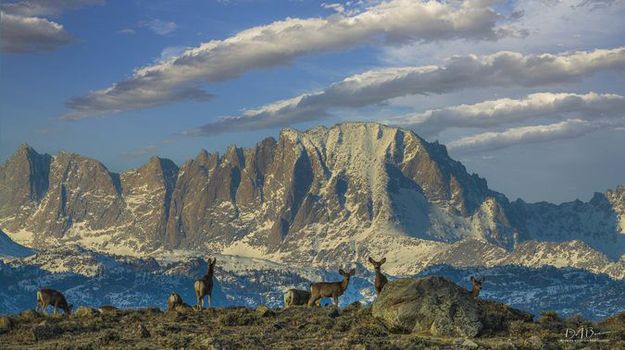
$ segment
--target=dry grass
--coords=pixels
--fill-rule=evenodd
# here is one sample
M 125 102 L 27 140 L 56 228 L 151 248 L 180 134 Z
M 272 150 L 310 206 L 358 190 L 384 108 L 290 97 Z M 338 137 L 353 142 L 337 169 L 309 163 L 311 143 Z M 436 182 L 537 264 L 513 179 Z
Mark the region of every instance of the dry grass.
M 382 322 L 372 317 L 369 308 L 355 304 L 338 311 L 332 307 L 317 308 L 295 307 L 284 310 L 261 308 L 256 309 L 240 308 L 209 309 L 202 311 L 162 312 L 156 309 L 123 310 L 102 314 L 94 314 L 89 308 L 71 316 L 56 316 L 42 317 L 29 310 L 17 315 L 0 318 L 0 349 L 246 349 L 464 349 L 470 347 L 459 345 L 464 339 L 438 338 L 405 334 L 395 334 L 389 331 Z M 586 321 L 578 319 L 562 320 L 549 313 L 539 322 L 512 321 L 506 332 L 487 335 L 471 340 L 481 348 L 490 349 L 534 349 L 542 343 L 547 348 L 625 348 L 625 316 L 621 315 L 606 321 L 601 327 L 614 330 L 614 335 L 609 344 L 564 344 L 558 341 L 558 335 L 549 329 L 558 325 L 579 324 Z

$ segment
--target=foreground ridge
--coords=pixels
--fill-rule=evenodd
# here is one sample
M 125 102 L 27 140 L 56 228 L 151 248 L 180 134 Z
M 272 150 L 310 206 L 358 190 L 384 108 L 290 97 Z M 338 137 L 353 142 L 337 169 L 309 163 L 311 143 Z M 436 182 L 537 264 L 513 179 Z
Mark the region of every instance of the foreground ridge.
M 33 348 L 70 347 L 143 348 L 147 347 L 170 348 L 218 348 L 222 349 L 303 348 L 345 349 L 362 348 L 413 348 L 452 347 L 497 349 L 504 348 L 532 349 L 547 346 L 551 348 L 570 348 L 576 339 L 585 346 L 592 339 L 593 343 L 616 349 L 625 345 L 621 335 L 625 328 L 625 312 L 594 324 L 579 317 L 563 319 L 553 312 L 545 312 L 534 321 L 531 315 L 495 302 L 472 299 L 467 291 L 440 277 L 429 277 L 424 279 L 391 281 L 380 294 L 380 300 L 371 307 L 355 302 L 343 308 L 292 306 L 286 309 L 268 308 L 262 305 L 254 309 L 244 307 L 210 308 L 197 312 L 188 307 L 165 312 L 157 308 L 131 309 L 102 308 L 98 310 L 83 306 L 70 316 L 44 317 L 30 309 L 16 315 L 0 317 L 0 347 L 28 346 Z M 597 334 L 589 337 L 577 335 L 578 330 L 592 328 Z M 418 285 L 416 292 L 420 298 L 410 298 L 411 288 L 405 289 L 406 284 Z M 461 314 L 451 317 L 447 308 L 463 310 Z M 392 312 L 400 312 L 403 316 L 399 318 L 392 316 Z M 386 303 L 394 304 L 390 309 Z

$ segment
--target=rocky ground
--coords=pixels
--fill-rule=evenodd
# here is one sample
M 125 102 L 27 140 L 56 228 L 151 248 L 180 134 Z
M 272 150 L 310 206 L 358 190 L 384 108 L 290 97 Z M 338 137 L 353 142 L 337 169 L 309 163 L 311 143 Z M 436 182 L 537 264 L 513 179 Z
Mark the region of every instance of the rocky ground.
M 372 317 L 370 308 L 354 304 L 340 310 L 330 307 L 308 309 L 304 307 L 295 307 L 285 310 L 236 308 L 210 309 L 202 311 L 163 312 L 157 309 L 122 310 L 101 314 L 84 307 L 69 317 L 60 315 L 45 317 L 28 310 L 20 314 L 0 318 L 0 349 L 6 349 L 473 349 L 574 349 L 578 348 L 601 349 L 625 349 L 625 313 L 597 324 L 592 324 L 579 319 L 560 320 L 556 315 L 547 313 L 534 322 L 513 322 L 497 333 L 480 335 L 474 338 L 452 337 L 437 337 L 394 332 L 379 319 Z M 565 328 L 579 329 L 583 325 L 594 327 L 594 331 L 613 331 L 608 334 L 597 338 L 606 342 L 563 342 Z
M 537 317 L 495 302 L 470 299 L 467 292 L 444 278 L 434 277 L 414 280 L 408 279 L 390 282 L 372 307 L 355 303 L 341 309 L 330 306 L 318 308 L 294 307 L 287 309 L 272 309 L 262 306 L 255 308 L 212 308 L 201 311 L 186 309 L 164 312 L 158 309 L 116 310 L 102 313 L 87 307 L 80 307 L 71 315 L 42 316 L 30 310 L 14 315 L 0 317 L 0 349 L 479 349 L 625 349 L 625 312 L 595 324 L 578 317 L 563 319 L 553 312 L 545 312 Z

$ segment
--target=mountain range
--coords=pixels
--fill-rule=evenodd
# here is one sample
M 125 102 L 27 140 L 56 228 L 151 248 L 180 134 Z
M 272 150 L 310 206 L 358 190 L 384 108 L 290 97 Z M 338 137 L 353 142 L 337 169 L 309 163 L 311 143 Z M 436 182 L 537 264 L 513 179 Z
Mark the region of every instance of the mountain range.
M 283 129 L 277 139 L 268 138 L 249 148 L 229 147 L 223 155 L 202 150 L 196 157 L 178 166 L 171 160 L 153 157 L 144 166 L 121 173 L 110 172 L 101 162 L 74 153 L 40 154 L 28 145 L 21 146 L 0 168 L 0 228 L 13 240 L 29 248 L 44 249 L 70 243 L 99 252 L 134 256 L 183 254 L 201 256 L 216 254 L 261 258 L 298 267 L 310 266 L 332 269 L 358 263 L 365 265 L 368 256 L 387 257 L 386 271 L 393 275 L 412 275 L 436 265 L 493 267 L 504 265 L 571 267 L 625 279 L 625 186 L 594 195 L 589 202 L 576 201 L 560 204 L 509 201 L 506 196 L 489 188 L 485 179 L 469 173 L 463 165 L 450 157 L 444 145 L 428 142 L 412 131 L 378 124 L 354 122 L 302 131 Z

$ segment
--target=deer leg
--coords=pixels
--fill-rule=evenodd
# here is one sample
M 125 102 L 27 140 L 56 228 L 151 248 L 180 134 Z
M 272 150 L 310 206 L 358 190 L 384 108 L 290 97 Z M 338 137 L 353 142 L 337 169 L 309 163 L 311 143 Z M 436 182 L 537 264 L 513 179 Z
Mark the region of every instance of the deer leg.
M 307 304 L 308 307 L 310 307 L 314 305 L 319 299 L 319 298 L 311 296 Z
M 58 302 L 55 302 L 54 305 L 54 315 L 58 314 L 57 313 Z
M 334 305 L 338 307 L 338 296 L 336 295 L 333 296 Z
M 207 295 L 208 307 L 210 308 L 212 307 L 211 303 L 212 305 L 211 295 L 209 295 L 211 294 Z

